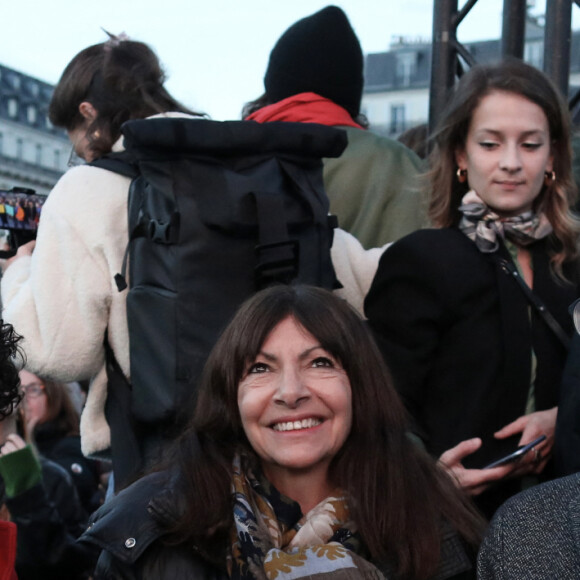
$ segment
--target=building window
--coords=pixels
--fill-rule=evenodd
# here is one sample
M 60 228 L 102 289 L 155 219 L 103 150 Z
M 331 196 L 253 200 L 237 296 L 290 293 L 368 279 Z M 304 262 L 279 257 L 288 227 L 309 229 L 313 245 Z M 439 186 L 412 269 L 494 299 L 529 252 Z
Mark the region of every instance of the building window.
M 43 87 L 41 92 L 42 98 L 43 100 L 48 102 L 52 99 L 53 91 L 54 90 L 50 87 Z
M 35 124 L 37 120 L 37 110 L 35 106 L 30 104 L 27 108 L 27 119 L 30 124 Z
M 16 156 L 19 160 L 23 158 L 23 152 L 24 146 L 23 139 L 19 138 L 18 138 L 16 142 Z
M 28 85 L 29 90 L 31 95 L 35 97 L 37 97 L 39 93 L 39 87 L 37 83 L 35 82 L 30 82 Z
M 542 69 L 543 63 L 544 44 L 542 40 L 539 41 L 526 42 L 524 49 L 524 60 L 528 63 L 537 68 Z
M 15 90 L 19 90 L 21 86 L 21 80 L 19 76 L 15 74 L 13 74 L 10 79 L 12 86 Z
M 399 134 L 405 130 L 405 105 L 401 104 L 396 105 L 391 105 L 390 126 L 390 133 L 395 134 Z
M 41 144 L 37 144 L 36 147 L 36 163 L 37 165 L 41 165 L 42 163 L 42 146 Z
M 56 149 L 54 151 L 54 166 L 56 169 L 60 169 L 61 161 L 61 154 L 60 150 Z
M 404 53 L 400 53 L 396 55 L 396 73 L 398 81 L 402 86 L 406 86 L 410 85 L 411 77 L 415 75 L 416 71 L 417 54 L 413 52 L 406 52 Z
M 4 137 L 3 133 L 0 133 L 0 154 L 1 156 L 4 152 Z
M 18 114 L 18 101 L 14 98 L 10 98 L 8 101 L 7 105 L 7 109 L 8 115 L 10 118 L 17 118 Z

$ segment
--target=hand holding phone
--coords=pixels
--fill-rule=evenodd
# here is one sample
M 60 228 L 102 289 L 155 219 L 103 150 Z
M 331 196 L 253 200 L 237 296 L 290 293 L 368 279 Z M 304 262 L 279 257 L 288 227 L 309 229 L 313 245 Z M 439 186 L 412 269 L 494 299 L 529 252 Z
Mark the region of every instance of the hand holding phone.
M 516 462 L 537 445 L 542 442 L 546 439 L 546 435 L 542 435 L 531 442 L 518 448 L 514 451 L 491 463 L 485 466 L 484 469 L 491 469 L 491 468 L 510 463 Z
M 466 468 L 463 464 L 465 459 L 477 452 L 482 447 L 482 440 L 479 438 L 472 438 L 461 442 L 444 452 L 440 457 L 441 464 L 448 470 L 459 487 L 463 489 L 470 495 L 476 496 L 486 490 L 487 488 L 511 473 L 514 468 L 508 464 L 494 469 L 486 470 L 479 468 Z

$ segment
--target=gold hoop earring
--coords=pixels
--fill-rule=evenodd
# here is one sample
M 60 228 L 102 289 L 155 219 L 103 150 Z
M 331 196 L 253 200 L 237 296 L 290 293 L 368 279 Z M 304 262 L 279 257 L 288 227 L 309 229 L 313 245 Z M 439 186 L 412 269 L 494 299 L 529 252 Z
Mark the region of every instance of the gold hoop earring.
M 464 169 L 458 168 L 456 173 L 458 181 L 461 183 L 465 183 L 467 180 L 467 169 Z
M 556 175 L 555 171 L 549 171 L 551 172 L 546 171 L 545 174 L 544 182 L 546 186 L 548 186 L 556 181 Z

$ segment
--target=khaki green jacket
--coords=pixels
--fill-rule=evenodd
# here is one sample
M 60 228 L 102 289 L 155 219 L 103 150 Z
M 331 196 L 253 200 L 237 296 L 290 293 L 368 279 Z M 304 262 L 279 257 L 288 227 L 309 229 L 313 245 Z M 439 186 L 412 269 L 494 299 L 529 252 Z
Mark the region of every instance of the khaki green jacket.
M 343 154 L 338 159 L 324 159 L 324 181 L 330 201 L 330 212 L 338 216 L 340 227 L 354 235 L 365 248 L 377 247 L 396 240 L 416 230 L 427 226 L 426 207 L 418 176 L 424 169 L 420 158 L 400 143 L 365 130 L 351 127 L 341 127 L 347 131 L 349 143 Z

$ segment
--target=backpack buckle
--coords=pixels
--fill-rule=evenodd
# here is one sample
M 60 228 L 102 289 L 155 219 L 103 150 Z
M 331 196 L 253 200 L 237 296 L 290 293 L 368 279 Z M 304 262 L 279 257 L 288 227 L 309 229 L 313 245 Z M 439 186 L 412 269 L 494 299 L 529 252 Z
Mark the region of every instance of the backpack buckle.
M 255 275 L 256 286 L 259 290 L 274 282 L 288 284 L 298 276 L 298 269 L 299 244 L 297 240 L 289 240 L 287 241 L 256 245 L 255 250 L 257 261 L 254 269 Z
M 155 219 L 150 219 L 147 224 L 146 228 L 147 234 L 147 238 L 155 243 L 164 244 L 174 244 L 178 242 L 179 222 L 179 212 L 174 212 L 168 222 Z

